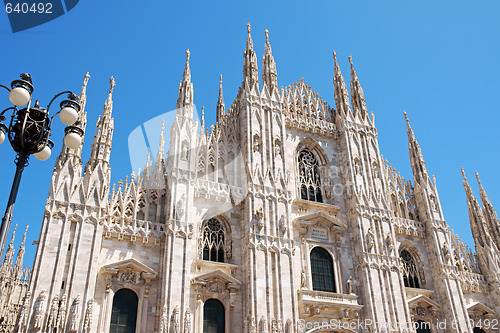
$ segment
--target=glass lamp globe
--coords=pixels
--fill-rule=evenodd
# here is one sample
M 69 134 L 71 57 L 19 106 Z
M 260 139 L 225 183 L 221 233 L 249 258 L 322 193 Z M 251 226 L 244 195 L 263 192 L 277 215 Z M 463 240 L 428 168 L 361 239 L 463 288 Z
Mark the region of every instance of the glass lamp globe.
M 73 132 L 70 132 L 65 136 L 63 141 L 66 146 L 71 149 L 77 149 L 81 144 L 82 140 L 81 136 L 77 133 Z
M 0 144 L 2 144 L 4 142 L 5 138 L 5 134 L 3 130 L 1 128 L 0 130 Z
M 78 113 L 73 107 L 67 106 L 60 111 L 59 116 L 62 123 L 69 126 L 74 124 L 76 122 L 78 118 Z
M 28 90 L 23 87 L 19 86 L 20 87 L 16 87 L 10 91 L 9 96 L 10 101 L 15 105 L 17 106 L 21 106 L 26 105 L 29 101 L 31 97 L 30 93 Z
M 47 146 L 45 146 L 42 151 L 38 152 L 34 154 L 35 158 L 36 158 L 41 161 L 44 161 L 51 157 L 51 149 Z

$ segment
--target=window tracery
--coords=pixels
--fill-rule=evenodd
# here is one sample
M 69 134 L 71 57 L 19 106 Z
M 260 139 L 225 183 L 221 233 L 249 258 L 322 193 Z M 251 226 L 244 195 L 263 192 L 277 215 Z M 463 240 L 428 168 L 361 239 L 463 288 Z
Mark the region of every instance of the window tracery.
M 201 244 L 203 259 L 204 260 L 219 262 L 224 262 L 226 258 L 229 258 L 231 253 L 230 245 L 231 243 L 227 238 L 225 229 L 221 222 L 217 219 L 213 218 L 205 222 L 202 231 L 202 239 Z
M 323 202 L 323 198 L 321 188 L 321 181 L 319 169 L 319 165 L 318 161 L 312 152 L 307 149 L 304 149 L 299 152 L 298 161 L 299 177 L 300 191 L 300 195 L 301 199 L 306 200 L 319 202 Z
M 403 263 L 403 278 L 405 287 L 416 288 L 420 288 L 421 286 L 420 280 L 419 273 L 415 260 L 411 253 L 407 249 L 400 251 L 400 257 Z

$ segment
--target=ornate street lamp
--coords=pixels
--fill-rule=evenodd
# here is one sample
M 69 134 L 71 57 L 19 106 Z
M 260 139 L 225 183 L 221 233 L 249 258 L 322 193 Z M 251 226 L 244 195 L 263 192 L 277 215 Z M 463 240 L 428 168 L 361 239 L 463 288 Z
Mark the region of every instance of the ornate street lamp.
M 78 121 L 80 108 L 75 94 L 70 91 L 64 91 L 54 96 L 46 108 L 40 107 L 38 99 L 32 107 L 31 103 L 34 89 L 30 74 L 20 74 L 20 79 L 12 81 L 11 88 L 1 85 L 0 86 L 9 91 L 9 99 L 14 106 L 9 107 L 0 113 L 0 145 L 7 137 L 17 155 L 15 160 L 16 166 L 16 171 L 7 206 L 6 211 L 2 219 L 0 230 L 0 258 L 4 250 L 9 229 L 12 219 L 12 214 L 23 170 L 28 164 L 29 157 L 32 153 L 38 160 L 44 161 L 49 158 L 54 144 L 49 138 L 51 134 L 51 128 L 54 117 L 59 114 L 60 119 L 66 126 L 64 144 L 71 149 L 77 149 L 81 144 L 83 132 Z M 49 110 L 55 99 L 66 93 L 68 98 L 60 103 L 61 109 L 50 118 Z M 11 111 L 10 121 L 8 126 L 3 123 L 6 119 L 5 113 Z

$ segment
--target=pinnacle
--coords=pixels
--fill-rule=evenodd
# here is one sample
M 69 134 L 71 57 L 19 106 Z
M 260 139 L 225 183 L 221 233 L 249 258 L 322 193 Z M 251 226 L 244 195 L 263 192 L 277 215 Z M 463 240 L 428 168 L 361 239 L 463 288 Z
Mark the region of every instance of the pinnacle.
M 479 176 L 478 172 L 476 170 L 475 175 L 477 180 L 480 187 L 482 187 L 482 186 Z
M 115 85 L 115 80 L 113 76 L 111 76 L 109 80 L 110 80 L 110 89 L 109 91 L 108 100 L 111 100 L 112 95 Z

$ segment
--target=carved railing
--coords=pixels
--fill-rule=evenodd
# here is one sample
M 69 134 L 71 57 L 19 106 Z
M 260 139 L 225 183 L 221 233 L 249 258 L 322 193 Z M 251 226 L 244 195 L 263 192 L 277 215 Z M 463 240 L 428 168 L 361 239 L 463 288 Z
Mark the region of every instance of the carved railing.
M 232 195 L 234 201 L 240 201 L 246 194 L 245 188 L 230 185 L 213 181 L 197 178 L 193 183 L 195 190 L 195 197 L 204 197 L 208 199 L 214 199 L 220 202 L 229 202 Z
M 396 217 L 394 218 L 395 226 L 395 230 L 397 234 L 399 234 L 422 238 L 425 236 L 425 229 L 423 223 L 421 222 L 409 219 Z
M 300 290 L 299 293 L 301 299 L 305 301 L 327 302 L 330 303 L 345 303 L 353 305 L 359 305 L 357 301 L 358 300 L 358 296 L 354 294 L 343 294 L 328 292 L 312 290 Z
M 133 241 L 138 237 L 145 239 L 151 238 L 153 239 L 157 239 L 164 233 L 165 229 L 165 224 L 161 223 L 155 223 L 150 221 L 146 221 L 129 218 L 112 218 L 104 222 L 104 236 L 109 239 L 113 233 L 123 236 L 124 235 L 131 236 Z
M 476 292 L 485 293 L 487 289 L 485 280 L 483 275 L 476 273 L 464 271 L 459 271 L 459 277 L 462 287 L 465 292 Z

